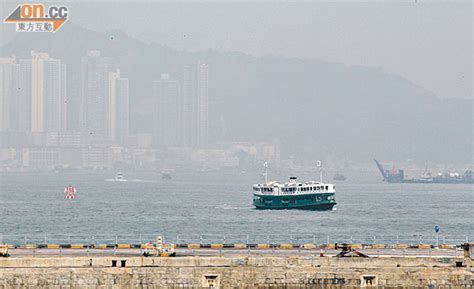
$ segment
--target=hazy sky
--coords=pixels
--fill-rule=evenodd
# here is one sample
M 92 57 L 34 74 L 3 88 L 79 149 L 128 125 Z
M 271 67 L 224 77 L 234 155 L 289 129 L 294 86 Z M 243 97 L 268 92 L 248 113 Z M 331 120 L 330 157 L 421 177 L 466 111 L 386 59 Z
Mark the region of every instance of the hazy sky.
M 468 98 L 473 96 L 472 22 L 473 10 L 471 1 L 441 2 L 416 0 L 412 1 L 368 2 L 349 1 L 332 3 L 326 2 L 212 2 L 140 2 L 136 3 L 126 2 L 79 3 L 69 2 L 71 21 L 93 30 L 119 29 L 136 38 L 149 42 L 155 42 L 186 50 L 199 50 L 212 49 L 222 51 L 237 51 L 258 55 L 280 55 L 294 57 L 313 58 L 350 65 L 364 65 L 399 74 L 431 91 L 440 97 L 459 97 Z M 8 27 L 2 26 L 3 41 L 10 38 L 14 25 Z M 5 10 L 12 9 L 16 4 L 3 5 L 2 14 L 6 14 Z

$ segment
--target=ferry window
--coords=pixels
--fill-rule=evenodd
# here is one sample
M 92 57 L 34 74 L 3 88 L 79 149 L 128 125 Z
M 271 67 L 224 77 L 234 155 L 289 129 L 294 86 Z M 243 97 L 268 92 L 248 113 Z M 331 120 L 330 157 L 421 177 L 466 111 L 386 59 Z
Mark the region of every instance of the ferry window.
M 327 187 L 326 185 L 325 190 L 328 190 L 328 186 Z

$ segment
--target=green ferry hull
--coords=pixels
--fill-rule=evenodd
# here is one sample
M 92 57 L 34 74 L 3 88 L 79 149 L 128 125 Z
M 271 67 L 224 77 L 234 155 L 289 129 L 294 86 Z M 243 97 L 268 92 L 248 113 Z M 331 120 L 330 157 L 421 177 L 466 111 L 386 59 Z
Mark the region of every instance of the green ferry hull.
M 254 194 L 253 202 L 254 206 L 258 209 L 276 209 L 274 210 L 283 209 L 290 209 L 313 210 L 332 210 L 336 203 L 334 197 L 335 193 L 325 193 L 321 194 L 310 194 L 291 196 L 293 195 L 264 195 Z

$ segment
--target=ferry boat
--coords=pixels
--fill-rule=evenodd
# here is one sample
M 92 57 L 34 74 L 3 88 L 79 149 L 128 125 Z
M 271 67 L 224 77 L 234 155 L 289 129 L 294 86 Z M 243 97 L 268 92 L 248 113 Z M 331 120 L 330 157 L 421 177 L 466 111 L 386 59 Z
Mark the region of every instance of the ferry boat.
M 253 187 L 253 204 L 258 209 L 294 209 L 317 210 L 332 210 L 336 204 L 335 195 L 335 184 L 322 183 L 322 169 L 320 166 L 320 181 L 300 182 L 298 182 L 297 177 L 290 177 L 288 182 L 267 181 L 267 174 L 265 171 L 265 182 L 261 184 L 255 184 Z

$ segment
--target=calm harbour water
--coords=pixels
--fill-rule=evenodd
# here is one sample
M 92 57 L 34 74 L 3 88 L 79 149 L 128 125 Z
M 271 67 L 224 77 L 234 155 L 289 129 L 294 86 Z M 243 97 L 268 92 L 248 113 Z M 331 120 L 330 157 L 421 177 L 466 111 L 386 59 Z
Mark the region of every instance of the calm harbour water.
M 374 235 L 433 236 L 433 226 L 440 225 L 442 234 L 450 237 L 474 239 L 474 202 L 472 185 L 394 184 L 385 184 L 380 182 L 356 183 L 350 180 L 337 184 L 336 199 L 338 203 L 336 210 L 323 212 L 294 210 L 271 211 L 254 209 L 252 205 L 251 185 L 259 179 L 248 174 L 234 174 L 222 175 L 204 174 L 197 176 L 173 175 L 173 180 L 162 180 L 159 174 L 125 175 L 125 177 L 136 181 L 118 182 L 105 181 L 114 177 L 113 173 L 30 173 L 26 174 L 2 173 L 0 180 L 0 201 L 1 223 L 0 235 L 83 234 L 163 234 L 167 235 L 188 234 L 292 234 L 296 235 L 313 234 L 320 236 L 333 235 L 369 236 Z M 63 188 L 69 184 L 75 185 L 79 196 L 74 200 L 66 200 L 63 196 Z

